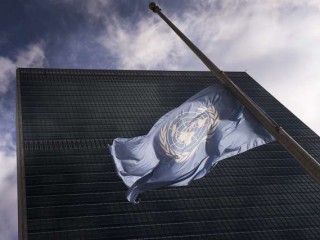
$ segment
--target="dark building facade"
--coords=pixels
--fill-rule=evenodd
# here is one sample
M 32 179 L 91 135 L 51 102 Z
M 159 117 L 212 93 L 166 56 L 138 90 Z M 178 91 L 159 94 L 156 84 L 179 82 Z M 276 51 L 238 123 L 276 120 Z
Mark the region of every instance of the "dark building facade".
M 259 147 L 220 162 L 210 174 L 186 187 L 168 187 L 146 192 L 141 195 L 142 201 L 138 204 L 130 204 L 125 197 L 126 187 L 116 173 L 107 146 L 115 137 L 129 137 L 145 135 L 157 120 L 165 113 L 178 106 L 195 93 L 217 81 L 210 72 L 69 70 L 39 69 L 17 69 L 17 114 L 19 233 L 21 239 L 142 239 L 179 239 L 319 239 L 320 233 L 320 187 L 288 153 L 276 142 Z M 228 76 L 316 159 L 320 160 L 320 138 L 244 72 L 227 72 Z

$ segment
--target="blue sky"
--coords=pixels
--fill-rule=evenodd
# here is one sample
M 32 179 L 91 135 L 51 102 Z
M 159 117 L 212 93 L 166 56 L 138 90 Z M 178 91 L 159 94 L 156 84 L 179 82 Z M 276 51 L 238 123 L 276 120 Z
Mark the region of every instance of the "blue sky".
M 148 9 L 148 0 L 35 0 L 31 1 L 15 0 L 3 0 L 0 4 L 0 184 L 0 239 L 17 239 L 16 155 L 15 144 L 15 71 L 17 67 L 76 68 L 113 69 L 203 70 L 207 70 L 202 64 L 160 18 Z M 158 2 L 164 13 L 212 60 L 225 71 L 246 71 L 282 103 L 320 136 L 320 27 L 320 0 L 221 0 L 160 0 Z

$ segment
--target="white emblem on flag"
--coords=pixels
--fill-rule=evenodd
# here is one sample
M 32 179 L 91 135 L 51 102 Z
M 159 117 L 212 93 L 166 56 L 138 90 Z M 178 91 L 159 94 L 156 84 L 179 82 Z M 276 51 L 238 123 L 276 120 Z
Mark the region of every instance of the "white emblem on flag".
M 165 152 L 167 156 L 172 157 L 177 163 L 183 162 L 190 158 L 197 150 L 200 144 L 208 139 L 213 133 L 218 123 L 218 114 L 215 108 L 212 105 L 208 107 L 201 107 L 194 111 L 187 112 L 183 112 L 172 120 L 169 124 L 165 125 L 160 131 L 160 143 L 162 148 Z

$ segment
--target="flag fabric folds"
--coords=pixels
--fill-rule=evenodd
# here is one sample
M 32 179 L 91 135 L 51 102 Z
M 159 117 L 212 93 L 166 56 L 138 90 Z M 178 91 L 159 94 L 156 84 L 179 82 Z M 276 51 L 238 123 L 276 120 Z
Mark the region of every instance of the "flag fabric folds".
M 222 85 L 217 84 L 206 88 L 196 94 L 178 107 L 172 110 L 160 118 L 151 129 L 147 135 L 130 138 L 116 138 L 109 147 L 119 176 L 128 187 L 127 196 L 128 201 L 136 203 L 139 194 L 148 190 L 155 189 L 166 186 L 182 186 L 187 185 L 192 181 L 203 177 L 221 160 L 275 140 L 241 103 Z

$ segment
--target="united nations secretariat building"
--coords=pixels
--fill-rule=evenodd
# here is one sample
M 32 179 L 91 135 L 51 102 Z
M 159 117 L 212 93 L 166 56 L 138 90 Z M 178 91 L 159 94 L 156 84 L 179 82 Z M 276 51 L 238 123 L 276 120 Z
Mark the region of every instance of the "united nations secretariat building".
M 209 72 L 85 70 L 26 69 L 17 69 L 17 117 L 19 232 L 20 239 L 69 239 L 260 239 L 320 239 L 320 187 L 279 143 L 274 142 L 258 147 L 236 156 L 222 161 L 205 177 L 183 187 L 166 187 L 141 193 L 141 203 L 137 204 L 129 203 L 125 196 L 127 187 L 117 175 L 113 161 L 107 147 L 116 137 L 132 137 L 145 135 L 159 118 L 185 101 L 196 93 L 219 81 Z M 320 161 L 320 138 L 256 82 L 246 72 L 227 72 L 228 76 L 276 122 L 281 126 L 318 161 Z M 182 140 L 189 141 L 187 135 Z

